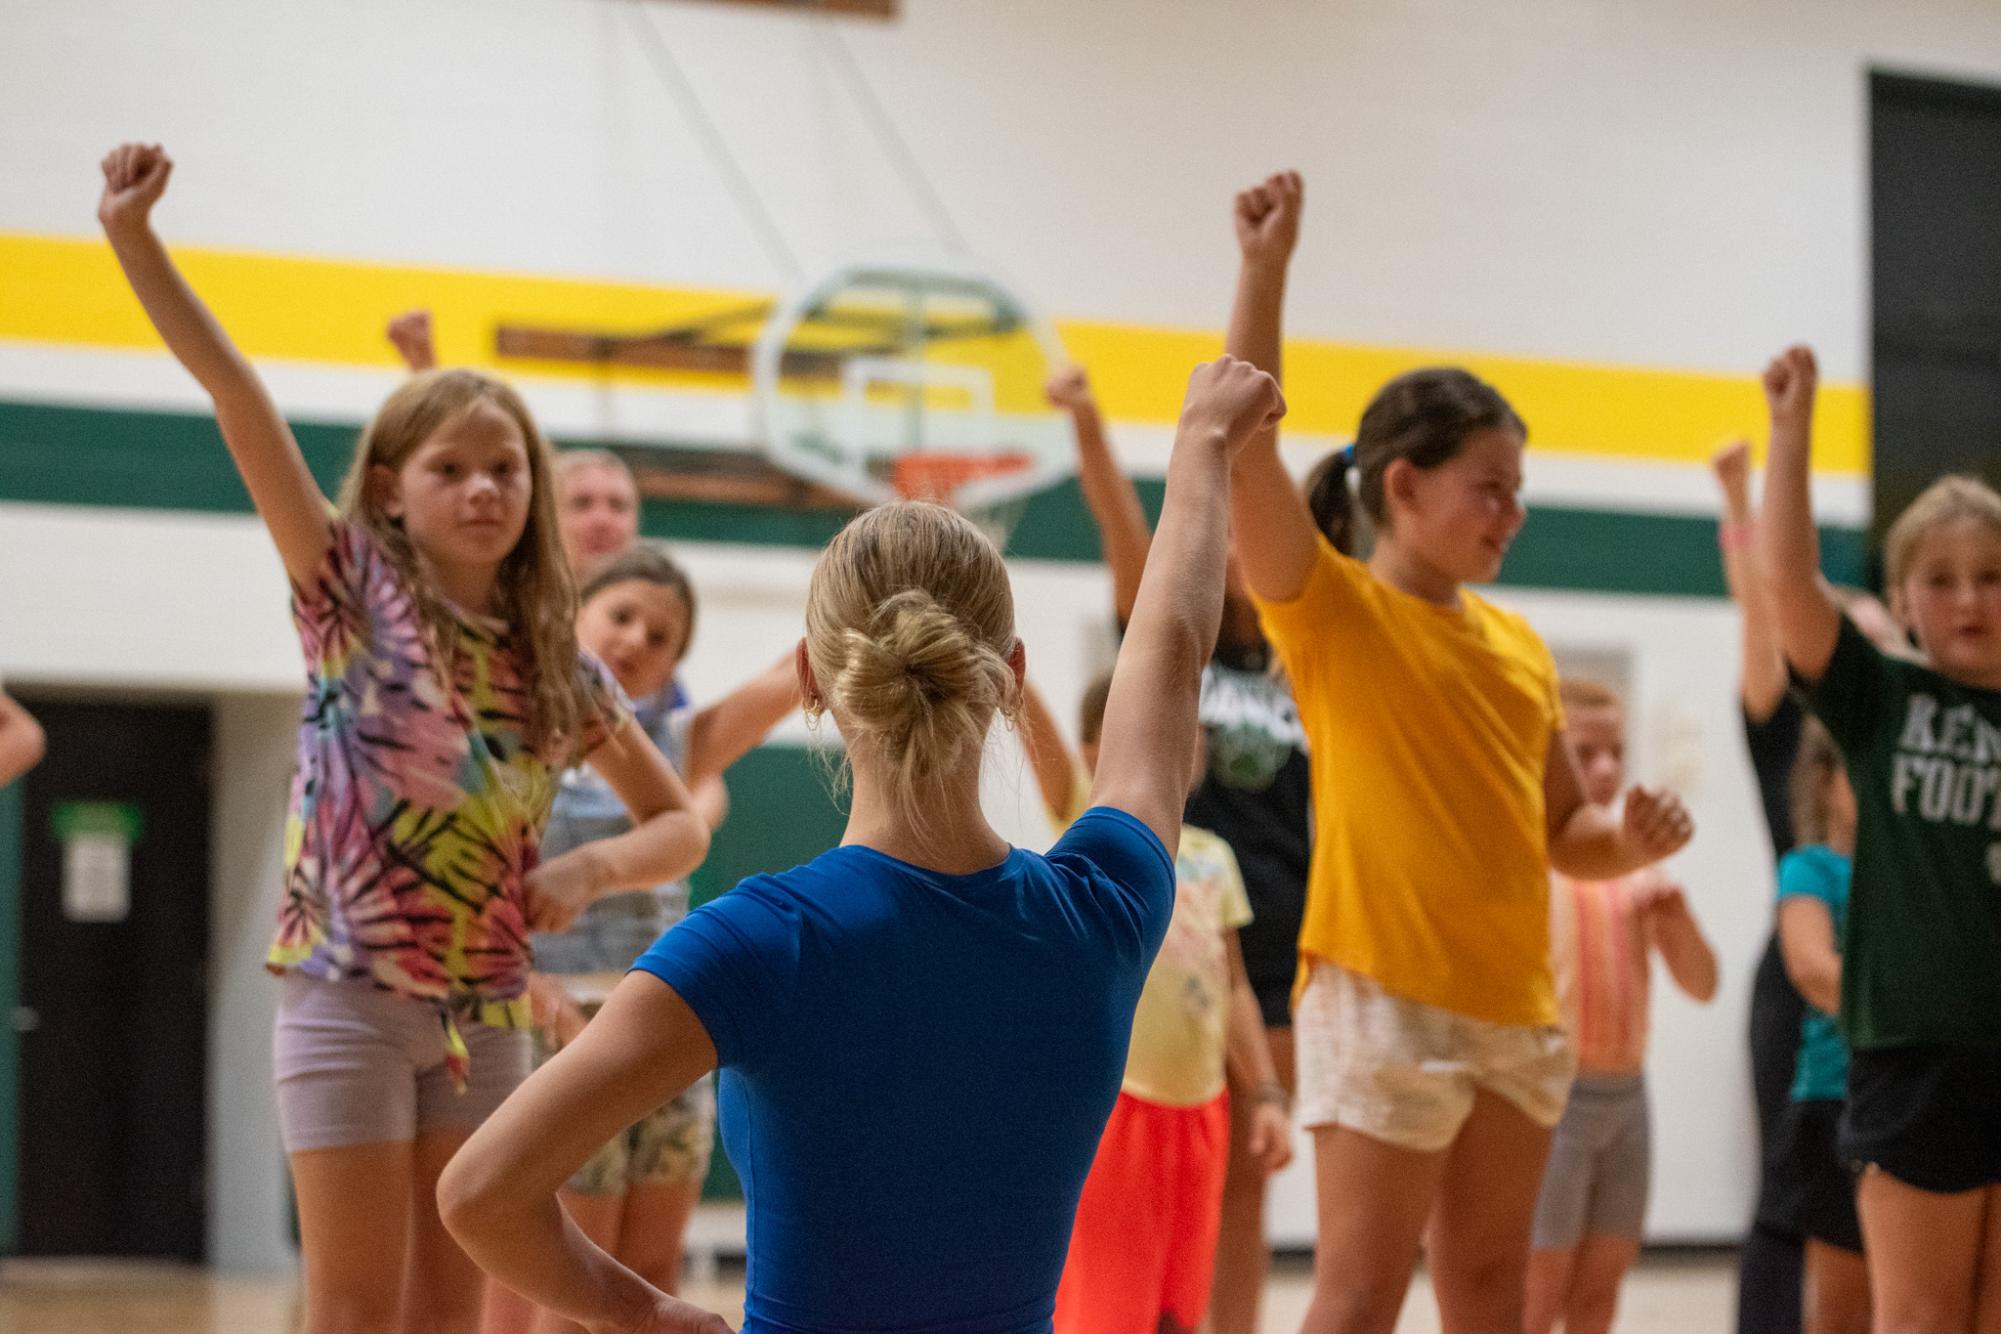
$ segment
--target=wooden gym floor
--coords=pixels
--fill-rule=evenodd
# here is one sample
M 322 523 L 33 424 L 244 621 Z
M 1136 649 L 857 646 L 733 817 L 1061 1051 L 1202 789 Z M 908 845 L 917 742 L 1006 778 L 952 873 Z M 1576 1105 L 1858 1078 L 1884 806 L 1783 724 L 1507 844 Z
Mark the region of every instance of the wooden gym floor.
M 226 1277 L 192 1269 L 91 1261 L 13 1261 L 0 1263 L 0 1330 L 8 1334 L 270 1334 L 295 1328 L 294 1288 L 288 1279 Z M 1649 1257 L 1629 1279 L 1617 1327 L 1621 1334 L 1683 1334 L 1729 1330 L 1734 1322 L 1734 1261 L 1725 1253 Z M 1283 1261 L 1269 1286 L 1262 1327 L 1273 1334 L 1294 1334 L 1309 1297 L 1311 1275 L 1304 1260 Z M 735 1320 L 740 1317 L 741 1271 L 727 1268 L 715 1279 L 690 1284 L 685 1295 Z M 1407 1303 L 1397 1334 L 1436 1334 L 1439 1325 L 1428 1287 L 1420 1280 Z

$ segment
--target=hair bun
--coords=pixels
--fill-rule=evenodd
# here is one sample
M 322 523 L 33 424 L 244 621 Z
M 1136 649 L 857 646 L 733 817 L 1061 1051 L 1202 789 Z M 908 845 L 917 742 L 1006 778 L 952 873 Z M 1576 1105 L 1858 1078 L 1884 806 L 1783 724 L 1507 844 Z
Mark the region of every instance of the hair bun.
M 817 561 L 806 607 L 806 652 L 814 677 L 852 755 L 868 754 L 870 766 L 899 815 L 924 837 L 936 804 L 936 779 L 962 765 L 977 766 L 996 712 L 1012 715 L 1018 694 L 1010 656 L 1015 650 L 1012 591 L 999 552 L 979 528 L 949 508 L 925 502 L 891 502 L 862 513 L 839 533 Z
M 985 719 L 1003 700 L 1000 675 L 1009 673 L 1005 662 L 991 649 L 977 642 L 964 625 L 923 589 L 907 589 L 880 603 L 867 631 L 849 629 L 845 634 L 846 662 L 833 688 L 839 710 L 898 749 L 921 739 L 941 743 L 946 754 L 955 754 L 977 729 L 975 719 Z

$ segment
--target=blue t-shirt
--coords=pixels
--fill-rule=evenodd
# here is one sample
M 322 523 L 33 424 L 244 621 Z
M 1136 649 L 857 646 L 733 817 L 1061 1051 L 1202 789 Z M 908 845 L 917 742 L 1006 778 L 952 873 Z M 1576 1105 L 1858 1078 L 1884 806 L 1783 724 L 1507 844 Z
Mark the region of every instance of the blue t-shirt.
M 1781 858 L 1778 868 L 1778 898 L 1807 897 L 1824 903 L 1832 916 L 1837 953 L 1844 950 L 1852 867 L 1850 859 L 1821 844 L 1798 847 Z M 1802 1022 L 1802 1035 L 1791 1098 L 1796 1101 L 1846 1099 L 1848 1048 L 1836 1018 L 1809 1005 Z
M 969 876 L 940 875 L 859 846 L 842 846 L 783 874 L 752 877 L 689 916 L 636 962 L 687 1001 L 714 1041 L 721 1070 L 720 1122 L 725 1148 L 742 1181 L 747 1205 L 746 1331 L 948 1331 L 993 1334 L 1048 1330 L 1078 1200 L 1120 1085 L 1136 1006 L 1174 905 L 1175 863 L 1152 832 L 1127 813 L 1099 806 L 1081 816 L 1046 856 L 1016 849 L 998 866 Z

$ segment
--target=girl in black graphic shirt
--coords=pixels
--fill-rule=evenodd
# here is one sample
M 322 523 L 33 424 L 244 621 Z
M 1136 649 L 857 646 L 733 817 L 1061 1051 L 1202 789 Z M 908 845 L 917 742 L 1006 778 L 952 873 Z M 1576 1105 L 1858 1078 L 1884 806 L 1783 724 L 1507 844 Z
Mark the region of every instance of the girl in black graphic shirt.
M 1310 785 L 1304 735 L 1288 687 L 1276 672 L 1258 620 L 1232 559 L 1217 645 L 1202 678 L 1199 715 L 1207 740 L 1207 773 L 1187 803 L 1186 821 L 1220 835 L 1236 853 L 1255 918 L 1239 932 L 1246 966 L 1280 1080 L 1254 1089 L 1233 1089 L 1231 1153 L 1211 1301 L 1211 1325 L 1216 1334 L 1249 1334 L 1257 1328 L 1258 1302 L 1270 1260 L 1263 1236 L 1266 1173 L 1248 1149 L 1252 1114 L 1260 1103 L 1289 1107 L 1293 1075 L 1290 1003 L 1310 855 Z M 1137 490 L 1112 455 L 1101 415 L 1083 370 L 1068 366 L 1051 378 L 1047 392 L 1052 404 L 1072 415 L 1079 439 L 1079 480 L 1112 574 L 1117 623 L 1122 629 L 1131 614 L 1152 535 Z M 1044 783 L 1073 781 L 1064 762 L 1044 776 Z

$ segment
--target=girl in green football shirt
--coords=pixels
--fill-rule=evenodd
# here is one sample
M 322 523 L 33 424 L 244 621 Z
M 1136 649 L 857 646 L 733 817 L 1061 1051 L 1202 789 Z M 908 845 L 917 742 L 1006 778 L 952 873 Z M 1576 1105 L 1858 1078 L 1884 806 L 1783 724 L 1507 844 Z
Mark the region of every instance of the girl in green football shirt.
M 1764 377 L 1772 434 L 1759 548 L 1787 660 L 1844 756 L 1859 808 L 1853 878 L 1842 964 L 1841 1021 L 1853 1052 L 1839 1145 L 1843 1158 L 1862 1167 L 1857 1199 L 1879 1331 L 2001 1331 L 2001 494 L 1971 477 L 1948 477 L 1932 485 L 1900 516 L 1885 539 L 1886 583 L 1894 613 L 1914 632 L 1926 662 L 1884 655 L 1841 613 L 1821 579 L 1810 501 L 1810 434 L 1817 371 L 1810 350 L 1795 346 L 1774 359 Z

